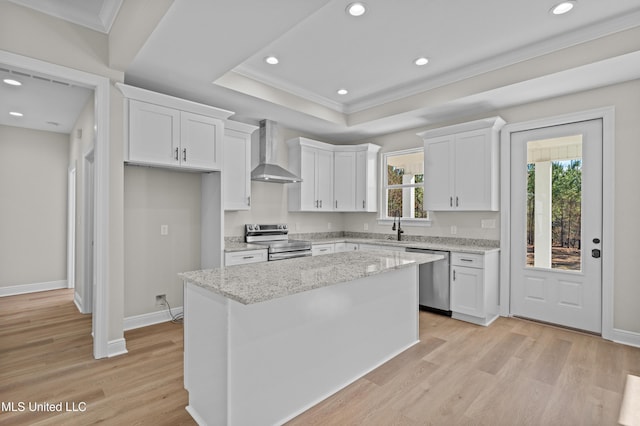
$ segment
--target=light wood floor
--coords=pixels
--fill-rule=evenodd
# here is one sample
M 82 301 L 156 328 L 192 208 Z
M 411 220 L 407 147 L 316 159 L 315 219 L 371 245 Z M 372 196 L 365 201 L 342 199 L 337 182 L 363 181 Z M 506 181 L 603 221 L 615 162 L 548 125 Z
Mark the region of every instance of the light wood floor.
M 627 373 L 640 376 L 640 350 L 605 341 L 597 337 L 510 318 L 501 318 L 486 328 L 422 312 L 420 316 L 421 342 L 290 422 L 297 425 L 616 425 Z M 25 402 L 87 402 L 85 413 L 0 412 L 0 425 L 85 425 L 97 423 L 120 425 L 195 425 L 186 412 L 187 395 L 182 385 L 182 326 L 168 323 L 125 332 L 129 354 L 111 359 L 95 361 L 91 356 L 90 317 L 78 314 L 68 289 L 28 295 L 0 298 L 0 401 Z

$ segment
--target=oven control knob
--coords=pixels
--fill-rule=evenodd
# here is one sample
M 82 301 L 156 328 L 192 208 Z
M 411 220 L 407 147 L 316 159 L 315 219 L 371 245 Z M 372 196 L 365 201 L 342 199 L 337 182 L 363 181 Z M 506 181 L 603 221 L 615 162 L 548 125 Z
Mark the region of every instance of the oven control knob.
M 247 228 L 249 231 L 253 231 L 254 227 L 254 225 L 250 224 L 249 225 L 248 223 Z
M 285 224 L 283 224 L 281 229 L 286 230 L 287 230 L 288 226 Z
M 258 231 L 260 230 L 260 226 L 256 224 L 255 226 L 254 224 L 254 231 Z

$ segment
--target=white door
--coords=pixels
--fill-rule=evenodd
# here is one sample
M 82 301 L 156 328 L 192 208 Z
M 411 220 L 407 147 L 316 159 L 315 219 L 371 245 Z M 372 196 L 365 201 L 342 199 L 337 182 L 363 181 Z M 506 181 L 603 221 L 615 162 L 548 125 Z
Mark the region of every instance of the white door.
M 424 154 L 424 210 L 445 211 L 454 210 L 453 198 L 454 192 L 453 180 L 454 160 L 454 153 L 452 148 L 454 143 L 454 135 L 440 137 L 426 140 Z
M 95 175 L 94 150 L 85 156 L 85 182 L 84 186 L 85 190 L 84 199 L 85 237 L 84 246 L 85 250 L 84 283 L 82 301 L 83 314 L 93 313 L 96 305 L 96 295 L 98 294 L 95 286 L 97 282 L 95 275 L 94 261 L 95 257 L 95 189 Z M 96 316 L 92 316 L 92 331 L 95 331 L 95 324 Z
M 221 170 L 222 166 L 222 131 L 223 125 L 221 120 L 196 114 L 185 112 L 180 112 L 180 135 L 181 145 L 179 154 L 181 166 L 184 167 L 202 170 Z
M 511 133 L 511 314 L 593 332 L 601 333 L 602 281 L 600 253 L 602 230 L 602 120 L 600 119 Z
M 140 163 L 161 164 L 176 166 L 180 164 L 180 112 L 174 109 L 134 100 L 130 100 L 130 122 L 129 137 L 131 141 L 129 145 L 129 160 Z
M 317 197 L 319 201 L 319 210 L 331 211 L 334 210 L 333 205 L 333 179 L 334 175 L 333 168 L 333 151 L 317 150 L 316 157 L 316 179 Z
M 334 209 L 341 211 L 354 211 L 356 207 L 355 205 L 356 195 L 356 152 L 334 152 Z

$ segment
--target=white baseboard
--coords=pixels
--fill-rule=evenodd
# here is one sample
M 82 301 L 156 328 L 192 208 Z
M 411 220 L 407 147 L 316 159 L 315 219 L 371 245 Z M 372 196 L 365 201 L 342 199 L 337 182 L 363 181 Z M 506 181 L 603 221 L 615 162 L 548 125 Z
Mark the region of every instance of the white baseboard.
M 84 311 L 82 301 L 77 292 L 74 292 L 74 302 L 80 313 L 84 313 Z
M 124 354 L 128 353 L 126 346 L 126 342 L 124 338 L 113 340 L 108 342 L 108 357 L 113 357 Z
M 61 289 L 67 288 L 67 280 L 56 280 L 58 281 L 53 281 L 16 285 L 4 287 L 0 287 L 0 297 L 12 296 L 15 295 L 31 293 L 45 291 Z
M 616 329 L 614 327 L 611 337 L 614 342 L 636 347 L 640 347 L 640 333 L 632 332 L 624 330 Z
M 167 309 L 162 309 L 164 310 L 124 318 L 124 331 L 135 329 L 169 321 L 172 319 Z M 183 313 L 183 307 L 172 307 L 173 316 Z

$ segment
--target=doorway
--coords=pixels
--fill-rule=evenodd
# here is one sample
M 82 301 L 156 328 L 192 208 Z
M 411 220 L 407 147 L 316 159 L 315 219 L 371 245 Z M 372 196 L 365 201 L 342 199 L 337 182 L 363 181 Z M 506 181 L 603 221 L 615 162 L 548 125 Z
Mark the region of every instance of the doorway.
M 601 332 L 601 300 L 602 284 L 601 261 L 602 217 L 602 120 L 591 120 L 511 133 L 511 165 L 512 175 L 511 198 L 511 311 L 514 315 L 597 333 Z
M 109 112 L 110 82 L 108 78 L 1 50 L 0 51 L 0 63 L 13 67 L 52 77 L 94 90 L 95 108 L 95 125 L 96 131 L 94 181 L 95 216 L 94 227 L 95 240 L 94 285 L 94 296 L 95 303 L 93 309 L 93 356 L 97 359 L 122 353 L 123 342 L 115 342 L 112 350 L 108 337 L 108 329 L 109 317 L 107 309 L 109 273 L 108 251 L 109 244 Z
M 604 338 L 611 339 L 613 334 L 613 197 L 614 109 L 610 107 L 546 119 L 507 125 L 503 130 L 501 140 L 501 201 L 501 270 L 500 313 L 504 316 L 519 316 L 602 334 Z

